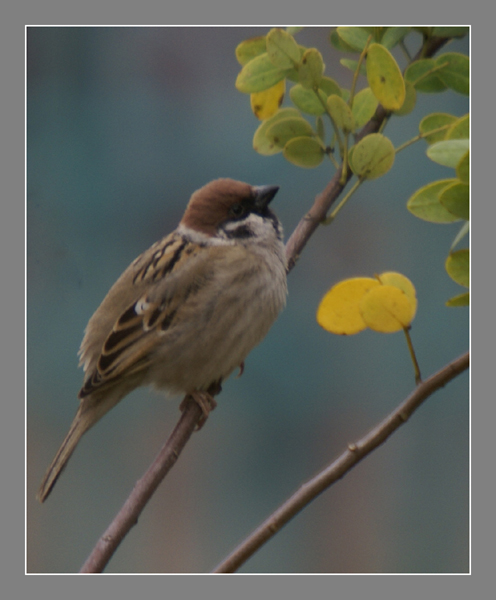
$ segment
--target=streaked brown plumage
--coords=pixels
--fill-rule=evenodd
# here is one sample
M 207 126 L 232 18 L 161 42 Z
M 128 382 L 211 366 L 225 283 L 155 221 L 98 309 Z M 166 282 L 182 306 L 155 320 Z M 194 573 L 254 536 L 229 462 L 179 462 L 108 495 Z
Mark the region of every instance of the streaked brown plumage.
M 286 294 L 286 267 L 281 225 L 268 206 L 278 189 L 274 186 L 255 187 L 228 179 L 219 179 L 208 184 L 193 194 L 178 228 L 139 256 L 124 272 L 112 287 L 88 323 L 79 353 L 85 373 L 78 412 L 62 445 L 45 475 L 37 496 L 42 503 L 48 495 L 83 434 L 126 395 L 138 386 L 152 385 L 171 394 L 191 394 L 207 415 L 209 403 L 215 405 L 207 390 L 227 377 L 263 338 L 284 305 Z

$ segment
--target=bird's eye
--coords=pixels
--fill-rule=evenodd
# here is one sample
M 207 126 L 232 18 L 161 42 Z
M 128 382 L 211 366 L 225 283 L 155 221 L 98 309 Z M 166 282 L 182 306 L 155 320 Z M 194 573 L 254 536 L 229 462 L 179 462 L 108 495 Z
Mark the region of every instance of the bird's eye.
M 234 217 L 238 218 L 242 216 L 244 214 L 245 210 L 242 204 L 238 203 L 236 203 L 231 206 L 230 210 L 230 214 Z

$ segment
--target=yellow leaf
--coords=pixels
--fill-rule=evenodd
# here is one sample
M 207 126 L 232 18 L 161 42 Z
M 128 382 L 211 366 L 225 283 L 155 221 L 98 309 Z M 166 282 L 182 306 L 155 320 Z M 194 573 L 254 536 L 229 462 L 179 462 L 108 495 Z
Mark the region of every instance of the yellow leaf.
M 347 335 L 355 334 L 363 330 L 367 326 L 362 317 L 359 308 L 360 302 L 365 293 L 372 289 L 380 286 L 379 280 L 371 278 L 353 278 L 341 282 L 332 287 L 323 298 L 317 310 L 317 321 L 321 327 L 332 333 Z
M 252 111 L 259 120 L 266 120 L 276 113 L 284 98 L 286 84 L 285 80 L 282 80 L 270 88 L 263 91 L 251 94 L 250 99 Z
M 367 53 L 367 57 L 366 68 L 369 85 L 376 97 L 386 110 L 400 110 L 404 102 L 406 93 L 405 83 L 400 69 L 396 61 L 390 52 L 384 46 L 374 43 L 369 46 Z
M 409 326 L 413 317 L 414 311 L 411 303 L 404 292 L 397 287 L 390 285 L 379 285 L 366 293 L 360 302 L 359 309 L 365 324 L 372 329 L 379 332 L 387 333 L 399 331 Z
M 411 319 L 412 321 L 416 313 L 417 305 L 416 291 L 414 285 L 408 278 L 401 274 L 396 272 L 386 272 L 379 275 L 378 278 L 383 285 L 391 285 L 398 288 L 404 292 L 412 307 L 413 313 Z

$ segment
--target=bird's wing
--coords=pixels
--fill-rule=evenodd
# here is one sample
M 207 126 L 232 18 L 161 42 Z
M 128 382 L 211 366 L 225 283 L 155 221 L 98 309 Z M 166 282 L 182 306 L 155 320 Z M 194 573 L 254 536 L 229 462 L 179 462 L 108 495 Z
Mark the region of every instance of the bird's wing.
M 215 247 L 193 243 L 178 235 L 171 235 L 156 244 L 134 261 L 112 288 L 90 321 L 80 350 L 81 362 L 85 365 L 86 377 L 79 395 L 80 399 L 113 383 L 117 380 L 137 375 L 149 366 L 154 351 L 163 340 L 164 332 L 173 327 L 184 307 L 187 298 L 198 293 L 211 281 L 217 256 L 221 256 Z M 122 296 L 127 293 L 132 300 L 122 303 Z M 110 329 L 108 323 L 113 323 Z M 116 312 L 115 305 L 119 307 Z

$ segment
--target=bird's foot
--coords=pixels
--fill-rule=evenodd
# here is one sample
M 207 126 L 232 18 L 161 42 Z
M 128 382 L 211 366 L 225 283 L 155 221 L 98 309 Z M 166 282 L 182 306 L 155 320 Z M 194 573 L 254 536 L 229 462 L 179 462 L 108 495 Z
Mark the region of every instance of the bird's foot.
M 202 412 L 202 415 L 196 426 L 196 430 L 200 430 L 205 423 L 211 411 L 215 409 L 217 405 L 213 395 L 218 393 L 222 390 L 219 382 L 211 385 L 208 391 L 200 391 L 196 390 L 185 396 L 180 405 L 179 409 L 183 412 L 191 400 L 192 400 L 199 406 Z

